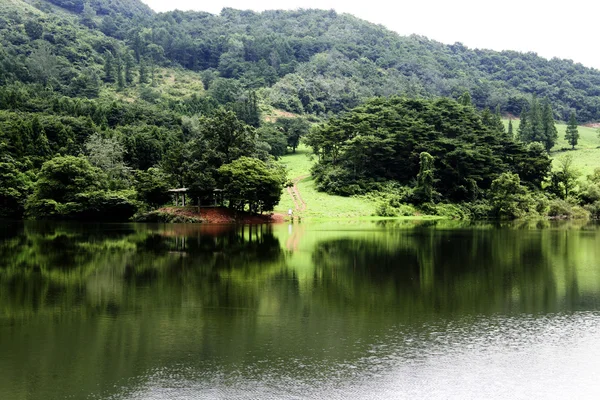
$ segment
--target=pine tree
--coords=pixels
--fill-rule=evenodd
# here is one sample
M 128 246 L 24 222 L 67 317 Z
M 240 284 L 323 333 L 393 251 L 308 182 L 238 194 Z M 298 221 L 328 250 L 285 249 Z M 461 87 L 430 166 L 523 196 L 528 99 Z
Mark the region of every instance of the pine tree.
M 458 101 L 461 105 L 466 106 L 472 106 L 472 99 L 470 94 L 469 91 L 465 91 L 459 98 Z
M 544 144 L 546 143 L 546 139 L 544 131 L 544 126 L 542 116 L 542 110 L 536 95 L 532 97 L 528 114 L 528 122 L 526 134 L 528 138 L 527 142 L 539 142 Z
M 558 132 L 556 128 L 552 109 L 550 104 L 547 98 L 544 102 L 544 106 L 542 114 L 542 119 L 544 135 L 545 139 L 544 144 L 548 152 L 553 147 L 556 142 L 558 138 Z
M 147 73 L 147 69 L 146 64 L 144 59 L 141 59 L 139 65 L 139 82 L 140 84 L 144 84 L 147 83 L 148 78 Z
M 523 109 L 521 112 L 520 119 L 520 123 L 518 129 L 518 139 L 524 142 L 529 142 L 529 138 L 527 137 L 528 131 L 528 124 L 527 117 L 528 115 L 527 110 Z
M 120 57 L 118 57 L 116 61 L 116 65 L 117 83 L 118 91 L 123 90 L 125 83 L 123 75 L 123 65 L 122 61 Z
M 503 135 L 506 135 L 506 133 L 503 122 L 502 123 L 502 118 L 499 105 L 497 105 L 493 117 L 493 121 L 495 130 L 496 130 Z
M 507 134 L 509 135 L 507 136 L 511 138 L 511 139 L 515 137 L 514 136 L 512 120 L 509 120 L 508 126 L 508 130 Z
M 134 80 L 133 76 L 134 60 L 130 53 L 128 51 L 125 56 L 125 83 L 128 85 L 132 84 Z
M 576 117 L 574 112 L 571 112 L 570 115 L 568 124 L 566 128 L 565 136 L 565 140 L 572 146 L 572 149 L 574 149 L 578 142 L 579 136 L 578 127 Z
M 111 52 L 107 51 L 105 54 L 104 75 L 104 81 L 110 83 L 115 82 L 115 77 L 114 58 Z

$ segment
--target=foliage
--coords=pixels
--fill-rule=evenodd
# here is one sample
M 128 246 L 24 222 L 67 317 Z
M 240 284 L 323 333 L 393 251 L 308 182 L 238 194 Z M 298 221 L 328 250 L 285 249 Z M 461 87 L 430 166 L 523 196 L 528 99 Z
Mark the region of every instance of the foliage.
M 274 163 L 269 164 L 257 159 L 246 157 L 240 157 L 232 162 L 224 165 L 219 168 L 219 172 L 223 185 L 225 197 L 228 199 L 229 207 L 238 211 L 244 211 L 247 205 L 249 212 L 257 212 L 272 211 L 275 206 L 280 200 L 282 189 L 286 179 L 285 171 L 280 167 Z
M 167 203 L 170 201 L 171 197 L 168 191 L 169 190 L 168 181 L 160 169 L 154 168 L 150 168 L 146 171 L 137 171 L 135 175 L 135 183 L 134 185 L 138 200 L 154 208 L 158 207 Z
M 572 147 L 574 150 L 578 142 L 579 138 L 578 126 L 576 118 L 574 113 L 572 111 L 569 117 L 569 121 L 565 133 L 565 139 Z
M 510 139 L 482 123 L 480 115 L 474 108 L 461 105 L 449 99 L 421 100 L 392 98 L 388 99 L 374 99 L 344 115 L 333 119 L 312 131 L 307 137 L 306 141 L 320 158 L 313 171 L 318 188 L 329 193 L 350 195 L 372 190 L 378 183 L 392 180 L 404 185 L 411 185 L 419 173 L 420 154 L 426 152 L 432 156 L 437 180 L 436 189 L 443 197 L 453 201 L 474 200 L 479 196 L 481 191 L 489 189 L 493 180 L 502 172 L 519 173 L 526 184 L 539 187 L 550 167 L 550 160 L 543 150 L 537 147 L 527 147 Z M 429 172 L 425 175 L 431 187 L 431 176 Z
M 521 121 L 519 127 L 519 139 L 525 143 L 537 142 L 542 143 L 548 152 L 556 142 L 558 135 L 554 120 L 552 108 L 546 99 L 541 105 L 536 96 L 533 96 L 529 104 L 528 109 L 523 109 L 521 113 Z
M 25 203 L 27 198 L 31 193 L 33 188 L 33 180 L 31 174 L 24 172 L 25 166 L 9 158 L 5 158 L 0 161 L 0 217 L 20 217 L 23 215 Z
M 548 189 L 550 192 L 556 195 L 563 200 L 568 198 L 572 193 L 577 184 L 577 179 L 581 173 L 573 165 L 573 155 L 568 154 L 558 159 L 558 170 L 552 172 L 550 176 L 550 183 Z
M 511 219 L 522 218 L 535 209 L 535 204 L 533 199 L 527 188 L 521 185 L 520 180 L 518 175 L 511 173 L 504 173 L 492 182 L 492 186 L 490 192 L 490 200 L 493 214 L 497 217 L 503 219 Z
M 98 168 L 91 165 L 85 158 L 69 156 L 57 156 L 43 164 L 34 187 L 34 193 L 28 200 L 26 206 L 26 212 L 28 216 L 37 219 L 50 219 L 65 218 L 123 220 L 132 216 L 138 208 L 132 200 L 135 193 L 131 191 L 107 191 L 108 185 L 107 176 Z

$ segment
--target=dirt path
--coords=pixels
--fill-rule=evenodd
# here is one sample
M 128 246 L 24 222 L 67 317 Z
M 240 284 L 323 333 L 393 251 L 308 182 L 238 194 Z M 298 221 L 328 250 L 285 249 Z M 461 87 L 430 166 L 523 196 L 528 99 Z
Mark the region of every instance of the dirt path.
M 292 179 L 293 186 L 287 188 L 288 193 L 291 197 L 294 203 L 295 207 L 295 211 L 299 212 L 306 211 L 307 205 L 302 198 L 299 190 L 297 185 L 299 181 L 309 176 L 310 175 L 303 175 Z

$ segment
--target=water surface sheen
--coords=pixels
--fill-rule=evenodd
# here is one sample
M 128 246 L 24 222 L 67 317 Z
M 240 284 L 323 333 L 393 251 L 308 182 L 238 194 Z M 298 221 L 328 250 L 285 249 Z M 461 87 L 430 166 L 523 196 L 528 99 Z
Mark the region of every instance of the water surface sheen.
M 600 230 L 597 225 L 533 223 L 510 225 L 432 221 L 325 223 L 245 227 L 185 225 L 16 223 L 0 221 L 0 399 L 424 399 L 441 398 L 464 399 L 600 399 Z

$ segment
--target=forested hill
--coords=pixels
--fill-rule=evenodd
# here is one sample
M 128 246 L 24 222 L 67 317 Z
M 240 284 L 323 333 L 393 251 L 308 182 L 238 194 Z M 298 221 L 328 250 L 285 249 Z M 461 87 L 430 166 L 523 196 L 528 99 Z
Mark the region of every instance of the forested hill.
M 259 89 L 261 101 L 287 111 L 320 115 L 334 114 L 352 108 L 370 97 L 396 94 L 425 97 L 445 96 L 456 98 L 468 89 L 477 108 L 499 108 L 502 112 L 517 115 L 531 94 L 549 98 L 558 119 L 567 120 L 570 111 L 576 111 L 580 122 L 600 120 L 600 72 L 566 60 L 547 60 L 534 54 L 508 51 L 472 50 L 460 44 L 445 45 L 420 36 L 402 37 L 382 27 L 351 16 L 330 11 L 312 10 L 255 12 L 224 9 L 218 16 L 202 12 L 172 12 L 156 14 L 139 0 L 4 0 L 0 6 L 0 83 L 17 81 L 48 84 L 48 78 L 55 78 L 54 89 L 71 96 L 79 93 L 66 87 L 81 72 L 84 80 L 95 74 L 100 75 L 107 52 L 124 62 L 130 51 L 136 62 L 165 67 L 177 65 L 201 73 L 206 88 L 218 77 L 230 79 L 230 97 L 242 96 L 250 89 Z M 41 73 L 27 63 L 26 56 L 39 47 L 49 56 L 55 56 L 61 68 L 71 69 L 70 73 Z

